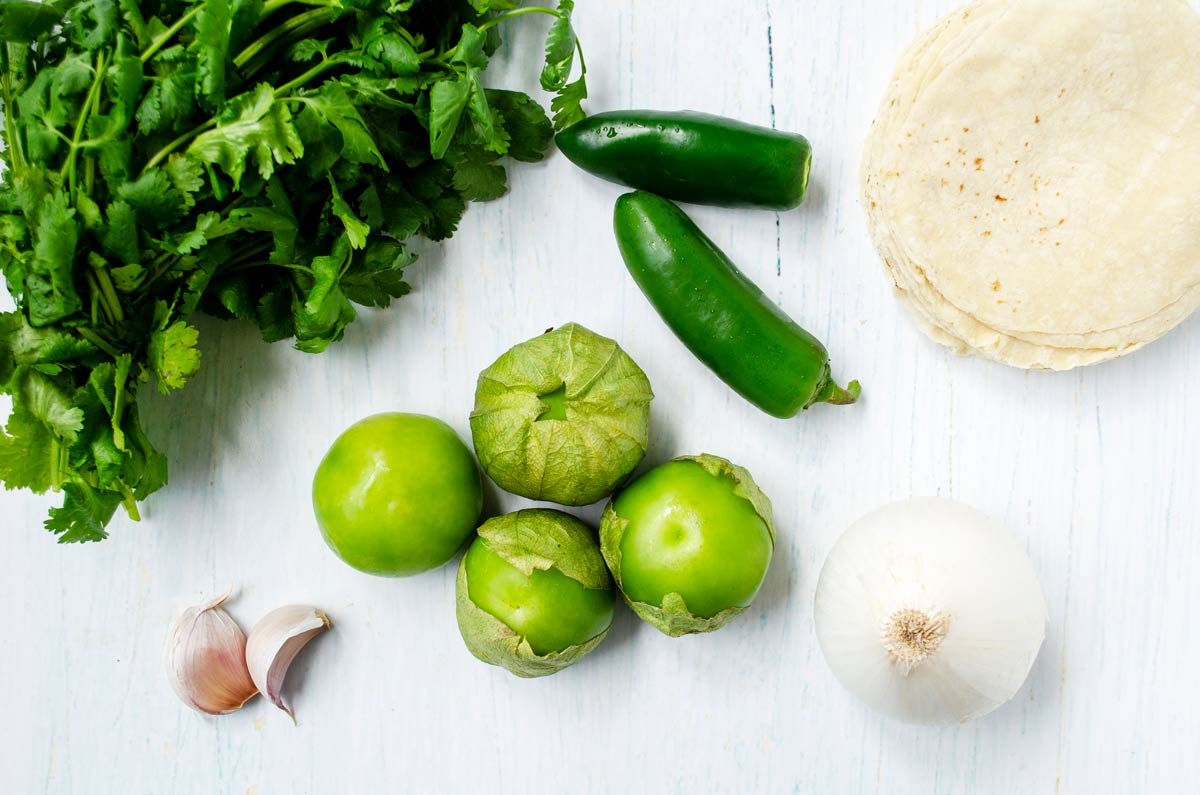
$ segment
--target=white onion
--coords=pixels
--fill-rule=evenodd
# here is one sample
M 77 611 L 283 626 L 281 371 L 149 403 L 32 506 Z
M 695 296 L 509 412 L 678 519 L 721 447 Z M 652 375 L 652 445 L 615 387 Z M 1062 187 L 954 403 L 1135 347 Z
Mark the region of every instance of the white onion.
M 818 639 L 828 664 L 842 684 L 870 707 L 890 717 L 909 723 L 938 724 L 965 722 L 988 713 L 1010 700 L 1022 688 L 1044 639 L 1049 612 L 1031 560 L 1009 532 L 984 514 L 960 504 L 939 498 L 922 498 L 888 505 L 857 521 L 839 538 L 825 561 L 816 590 L 815 621 Z

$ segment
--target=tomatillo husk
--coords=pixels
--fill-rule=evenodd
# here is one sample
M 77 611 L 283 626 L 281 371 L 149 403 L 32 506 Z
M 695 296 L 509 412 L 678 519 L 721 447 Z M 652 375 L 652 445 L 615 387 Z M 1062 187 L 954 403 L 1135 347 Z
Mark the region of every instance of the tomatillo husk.
M 527 498 L 577 506 L 597 502 L 626 481 L 645 455 L 648 439 L 649 407 L 653 394 L 645 372 L 614 342 L 573 322 L 512 348 L 480 374 L 470 423 L 477 457 L 485 472 L 504 490 Z

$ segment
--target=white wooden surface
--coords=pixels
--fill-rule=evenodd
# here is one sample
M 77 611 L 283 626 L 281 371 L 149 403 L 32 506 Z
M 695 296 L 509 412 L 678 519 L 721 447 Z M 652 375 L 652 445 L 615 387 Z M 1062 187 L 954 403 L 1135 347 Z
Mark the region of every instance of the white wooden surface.
M 5 552 L 0 558 L 0 598 L 6 617 L 0 700 L 0 774 L 5 792 L 168 793 L 497 792 L 1098 793 L 1191 792 L 1200 773 L 1199 601 L 1193 577 L 1200 562 L 1200 422 L 1193 406 L 1200 388 L 1200 318 L 1135 357 L 1070 375 L 1030 374 L 947 354 L 921 337 L 897 304 L 867 239 L 855 192 L 860 145 L 896 56 L 911 36 L 954 6 L 955 0 L 705 0 L 589 0 L 577 12 L 592 71 L 592 108 L 695 108 L 807 133 L 817 149 L 813 191 L 803 209 L 784 215 L 695 209 L 695 217 L 767 291 L 829 344 L 838 376 L 862 378 L 867 398 L 857 408 L 818 408 L 794 422 L 772 421 L 742 403 L 690 358 L 652 312 L 624 271 L 609 231 L 617 188 L 585 176 L 560 158 L 513 171 L 510 197 L 473 208 L 458 235 L 412 271 L 416 292 L 387 313 L 366 314 L 341 344 L 318 358 L 260 343 L 251 329 L 201 321 L 205 360 L 200 378 L 176 398 L 144 395 L 150 435 L 171 455 L 172 484 L 146 504 L 146 522 L 117 521 L 105 544 L 60 548 L 39 526 L 51 499 L 0 493 Z M 751 612 L 717 634 L 671 641 L 622 611 L 606 644 L 581 664 L 552 678 L 524 682 L 474 660 L 463 647 L 454 622 L 452 567 L 407 580 L 374 579 L 347 568 L 325 548 L 314 525 L 307 492 L 319 456 L 342 428 L 373 411 L 406 410 L 443 416 L 465 435 L 475 374 L 511 344 L 571 319 L 617 338 L 648 372 L 656 389 L 650 462 L 697 451 L 717 452 L 749 467 L 774 501 L 782 533 L 766 586 Z M 960 498 L 1004 520 L 1023 539 L 1041 575 L 1052 612 L 1047 643 L 1019 700 L 976 724 L 941 730 L 895 725 L 867 712 L 841 690 L 821 659 L 811 624 L 811 599 L 821 560 L 842 527 L 869 509 L 897 497 L 936 493 Z M 337 626 L 298 660 L 290 684 L 299 726 L 260 700 L 233 717 L 206 719 L 180 706 L 166 684 L 160 659 L 164 634 L 177 609 L 233 585 L 241 590 L 230 611 L 247 627 L 269 608 L 296 600 L 326 607 Z M 533 90 L 543 22 L 509 26 L 513 49 L 492 80 Z M 505 511 L 521 501 L 494 494 Z

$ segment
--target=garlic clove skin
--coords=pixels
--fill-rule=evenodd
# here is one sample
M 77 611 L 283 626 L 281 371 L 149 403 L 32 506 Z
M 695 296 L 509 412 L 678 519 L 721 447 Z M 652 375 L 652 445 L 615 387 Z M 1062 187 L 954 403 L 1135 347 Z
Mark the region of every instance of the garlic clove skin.
M 221 606 L 230 597 L 228 592 L 205 604 L 188 608 L 172 626 L 164 653 L 166 668 L 171 685 L 180 699 L 195 710 L 212 715 L 226 714 L 238 710 L 258 692 L 246 666 L 245 651 L 247 640 L 243 631 Z
M 1044 640 L 1049 612 L 1031 560 L 1008 530 L 974 509 L 943 499 L 916 499 L 887 506 L 854 523 L 837 541 L 826 559 L 817 587 L 814 616 L 819 643 L 831 669 L 844 686 L 873 709 L 903 722 L 942 725 L 963 722 L 985 715 L 1010 700 L 1023 686 Z
M 266 615 L 252 628 L 245 649 L 245 660 L 254 684 L 269 700 L 295 720 L 294 710 L 284 704 L 281 697 L 282 686 L 289 666 L 301 649 L 316 636 L 332 626 L 325 612 L 312 607 L 292 605 L 279 608 Z

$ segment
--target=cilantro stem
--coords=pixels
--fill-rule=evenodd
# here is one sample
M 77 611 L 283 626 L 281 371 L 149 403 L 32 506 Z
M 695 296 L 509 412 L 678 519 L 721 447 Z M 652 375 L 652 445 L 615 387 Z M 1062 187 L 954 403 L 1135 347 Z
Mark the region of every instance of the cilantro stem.
M 56 442 L 57 460 L 57 470 L 54 477 L 55 489 L 58 490 L 64 482 L 68 479 L 65 473 L 71 469 L 70 464 L 70 451 L 69 446 Z
M 268 250 L 273 246 L 273 241 L 269 240 L 265 240 L 246 247 L 240 253 L 229 260 L 227 264 L 229 267 L 235 266 Z M 219 270 L 224 271 L 224 266 Z
M 281 101 L 287 101 L 300 98 L 287 96 L 288 93 L 302 86 L 320 74 L 341 64 L 341 60 L 335 56 L 325 60 L 313 67 L 296 78 L 275 90 L 275 97 Z
M 252 260 L 240 263 L 228 269 L 221 269 L 221 275 L 226 276 L 261 267 L 283 267 L 287 269 L 298 270 L 301 266 L 289 265 L 279 265 L 266 259 Z M 312 272 L 305 269 L 303 269 L 307 272 Z
M 143 289 L 154 282 L 166 272 L 172 264 L 172 260 L 178 256 L 168 251 L 163 251 L 145 266 L 150 275 L 142 280 L 141 285 Z M 230 213 L 246 202 L 250 198 L 243 194 L 227 204 L 219 213 L 224 219 L 228 219 Z M 212 235 L 216 237 L 220 235 Z
M 146 63 L 151 58 L 188 23 L 205 8 L 205 2 L 198 2 L 190 11 L 181 17 L 178 21 L 168 28 L 153 41 L 147 49 L 142 52 L 139 58 L 142 63 Z
M 253 260 L 273 247 L 273 241 L 267 240 L 247 247 L 226 263 L 223 263 L 218 272 L 225 275 L 252 267 L 258 264 L 272 264 L 267 261 L 257 261 Z
M 75 329 L 78 334 L 97 348 L 115 359 L 121 355 L 119 351 L 104 339 L 92 328 L 85 326 L 80 326 Z
M 516 17 L 531 13 L 541 13 L 550 15 L 560 19 L 570 20 L 570 15 L 551 8 L 533 6 L 521 8 L 497 15 L 480 26 L 478 30 L 482 33 L 502 22 Z M 575 47 L 579 57 L 581 77 L 586 75 L 587 70 L 581 43 L 576 38 Z
M 314 23 L 316 28 L 333 19 L 339 9 L 328 7 L 319 7 L 292 17 L 249 45 L 233 59 L 233 63 L 239 70 L 249 62 L 259 56 L 266 56 L 264 63 L 269 59 L 269 53 L 264 52 L 271 44 L 297 30 Z M 262 64 L 251 68 L 245 76 L 253 74 Z
M 57 438 L 52 438 L 51 442 L 50 457 L 50 482 L 53 489 L 58 491 L 63 481 L 62 474 L 62 448 L 61 444 Z
M 586 76 L 587 69 L 582 46 L 578 39 L 576 41 L 576 50 L 579 58 L 580 72 L 580 76 L 582 77 Z
M 97 57 L 94 76 L 92 84 L 81 108 L 76 123 L 67 158 L 60 172 L 60 180 L 69 178 L 72 192 L 74 192 L 77 154 L 83 134 L 86 123 L 94 111 L 94 107 L 99 101 L 99 93 L 102 86 L 105 72 L 107 53 L 101 52 Z
M 564 18 L 565 15 L 554 9 L 544 7 L 533 6 L 521 8 L 497 15 L 481 25 L 478 29 L 480 33 L 482 33 L 502 22 L 510 19 L 532 13 L 541 13 L 550 15 L 559 18 Z
M 394 31 L 399 35 L 415 50 L 419 48 L 421 42 L 415 37 L 403 26 L 397 26 Z
M 91 289 L 89 293 L 89 317 L 92 325 L 95 326 L 99 324 L 100 320 L 99 314 L 100 310 L 99 302 L 100 298 L 98 291 L 94 287 L 93 281 L 89 280 L 88 285 Z
M 180 146 L 211 127 L 216 126 L 216 118 L 209 118 L 208 120 L 181 135 L 164 146 L 146 163 L 141 172 L 145 173 L 156 166 Z
M 99 285 L 107 311 L 116 323 L 121 323 L 125 319 L 120 300 L 117 295 L 107 269 L 98 267 L 95 271 L 95 277 Z
M 264 5 L 259 17 L 260 22 L 264 20 L 277 11 L 282 8 L 297 2 L 304 5 L 313 6 L 318 6 L 332 8 L 342 8 L 341 3 L 336 0 L 268 0 Z
M 0 83 L 3 93 L 6 136 L 11 154 L 13 168 L 18 171 L 25 170 L 26 162 L 21 139 L 17 135 L 15 125 L 17 110 L 12 98 L 12 94 L 8 48 L 7 42 L 0 50 L 0 69 L 2 69 L 2 79 Z
M 328 19 L 323 17 L 311 19 L 304 25 L 296 29 L 281 42 L 261 52 L 247 63 L 246 67 L 240 70 L 243 83 L 248 81 L 269 64 L 276 60 L 279 53 L 289 48 L 295 43 L 309 38 L 328 23 Z
M 126 448 L 124 432 L 121 428 L 127 398 L 126 381 L 127 376 L 118 380 L 117 379 L 112 412 L 112 425 L 114 436 L 114 441 L 118 449 L 124 452 Z M 120 371 L 120 365 L 118 361 L 118 374 Z
M 151 265 L 153 271 L 149 277 L 143 280 L 142 286 L 143 290 L 152 284 L 168 270 L 171 264 L 171 259 L 176 256 L 167 252 L 163 252 Z
M 91 295 L 94 307 L 98 305 L 100 309 L 104 314 L 106 320 L 111 324 L 116 322 L 112 310 L 96 275 L 96 271 L 90 271 L 85 274 L 85 279 L 91 291 Z M 93 310 L 93 324 L 96 323 L 95 313 Z
M 136 499 L 133 493 L 122 479 L 116 479 L 115 484 L 123 496 L 122 503 L 129 517 L 133 521 L 141 521 L 141 517 L 137 505 Z

